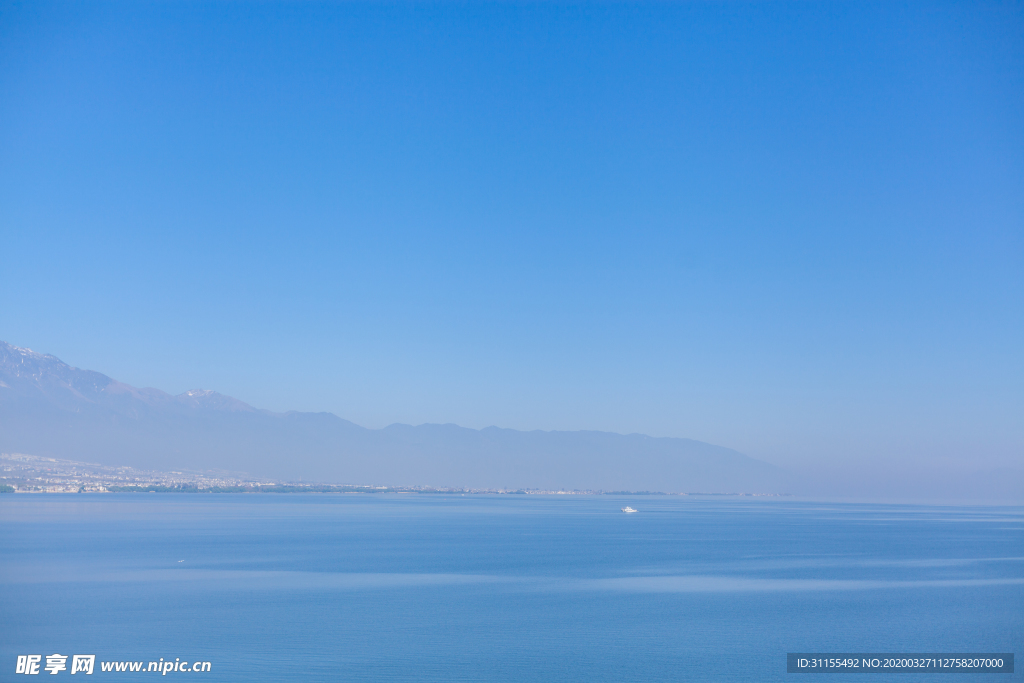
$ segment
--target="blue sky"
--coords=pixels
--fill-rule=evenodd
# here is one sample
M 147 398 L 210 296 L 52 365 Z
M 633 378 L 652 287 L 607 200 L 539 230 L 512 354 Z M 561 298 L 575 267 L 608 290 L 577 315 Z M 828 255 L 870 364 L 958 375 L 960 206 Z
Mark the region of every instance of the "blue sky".
M 1024 461 L 1024 9 L 1020 3 L 241 3 L 4 3 L 0 14 L 0 338 L 136 384 L 176 392 L 208 387 L 269 409 L 329 410 L 363 425 L 433 422 L 532 429 L 595 429 L 703 439 L 789 466 L 843 470 L 878 461 L 971 468 Z

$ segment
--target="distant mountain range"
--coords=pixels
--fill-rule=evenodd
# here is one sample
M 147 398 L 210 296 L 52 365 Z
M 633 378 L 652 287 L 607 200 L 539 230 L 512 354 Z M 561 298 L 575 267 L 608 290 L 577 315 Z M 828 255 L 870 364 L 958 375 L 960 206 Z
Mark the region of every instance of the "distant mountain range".
M 257 409 L 237 399 L 201 389 L 174 396 L 157 389 L 132 387 L 97 372 L 70 367 L 57 358 L 0 342 L 0 451 L 160 470 L 225 470 L 281 480 L 332 483 L 515 489 L 519 488 L 688 492 L 786 492 L 791 480 L 785 471 L 727 448 L 692 440 L 590 431 L 522 431 L 490 427 L 478 431 L 450 424 L 392 425 L 380 430 L 367 429 L 329 413 L 275 412 Z

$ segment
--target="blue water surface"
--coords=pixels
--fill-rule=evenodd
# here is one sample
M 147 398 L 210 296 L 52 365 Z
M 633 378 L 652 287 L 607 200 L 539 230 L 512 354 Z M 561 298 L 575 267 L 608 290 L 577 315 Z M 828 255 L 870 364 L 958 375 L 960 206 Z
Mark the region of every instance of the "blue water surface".
M 852 504 L 737 497 L 364 494 L 20 494 L 0 496 L 0 681 L 13 680 L 17 654 L 96 654 L 94 680 L 153 681 L 158 673 L 100 672 L 100 661 L 210 660 L 208 673 L 170 673 L 160 678 L 214 681 L 750 681 L 849 679 L 849 674 L 786 674 L 786 652 L 1023 652 L 1024 635 L 1024 508 Z M 869 674 L 865 681 L 1022 680 L 1020 662 L 1014 674 Z M 627 504 L 640 512 L 622 514 Z

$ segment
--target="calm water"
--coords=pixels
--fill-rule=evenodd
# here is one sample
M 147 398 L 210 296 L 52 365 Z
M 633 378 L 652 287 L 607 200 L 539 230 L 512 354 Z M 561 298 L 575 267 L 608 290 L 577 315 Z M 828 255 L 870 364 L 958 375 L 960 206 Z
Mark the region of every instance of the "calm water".
M 175 659 L 212 661 L 210 674 L 169 673 L 167 677 L 216 681 L 563 681 L 806 680 L 806 675 L 784 673 L 786 651 L 966 652 L 1024 652 L 1024 508 L 900 506 L 813 503 L 789 500 L 672 497 L 347 495 L 21 494 L 0 496 L 0 680 L 14 680 L 16 654 L 97 654 L 97 661 Z M 1015 674 L 939 674 L 939 680 L 1022 680 L 1020 660 Z M 935 680 L 937 675 L 868 675 L 871 682 Z M 100 680 L 153 680 L 156 674 L 100 673 Z M 627 516 L 618 510 L 628 503 L 641 512 Z M 808 680 L 836 680 L 836 675 L 811 675 Z

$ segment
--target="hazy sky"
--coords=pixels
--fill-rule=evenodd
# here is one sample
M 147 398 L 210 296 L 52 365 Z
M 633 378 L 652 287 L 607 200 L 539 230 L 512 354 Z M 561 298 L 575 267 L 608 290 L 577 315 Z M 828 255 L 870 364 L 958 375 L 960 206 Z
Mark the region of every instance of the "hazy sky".
M 269 409 L 327 410 L 364 425 L 435 422 L 534 429 L 595 429 L 703 439 L 781 464 L 860 465 L 877 460 L 985 467 L 1024 462 L 1024 5 L 1017 3 L 532 3 L 31 3 L 0 5 L 0 338 L 137 385 L 178 392 L 203 386 Z

